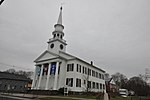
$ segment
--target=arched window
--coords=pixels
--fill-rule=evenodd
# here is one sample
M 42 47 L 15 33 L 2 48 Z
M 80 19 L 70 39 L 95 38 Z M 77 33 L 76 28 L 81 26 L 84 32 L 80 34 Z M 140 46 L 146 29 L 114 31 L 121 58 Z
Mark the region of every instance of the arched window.
M 57 34 L 57 37 L 59 37 L 59 34 Z
M 61 38 L 62 40 L 62 36 L 61 34 Z
M 56 36 L 56 34 L 54 34 L 54 39 Z

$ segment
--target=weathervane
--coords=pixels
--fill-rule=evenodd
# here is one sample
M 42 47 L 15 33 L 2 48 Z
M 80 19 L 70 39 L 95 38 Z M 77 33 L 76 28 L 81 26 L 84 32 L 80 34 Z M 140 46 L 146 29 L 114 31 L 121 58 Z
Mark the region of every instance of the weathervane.
M 61 8 L 60 8 L 62 11 L 62 6 L 66 3 L 62 2 L 64 3 L 61 3 Z

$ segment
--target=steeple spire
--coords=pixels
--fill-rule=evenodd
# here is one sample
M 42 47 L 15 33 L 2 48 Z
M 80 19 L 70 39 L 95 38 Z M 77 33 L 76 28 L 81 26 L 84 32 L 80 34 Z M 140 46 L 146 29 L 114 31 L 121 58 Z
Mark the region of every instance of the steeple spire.
M 62 5 L 60 8 L 60 12 L 59 17 L 57 23 L 57 24 L 61 24 L 62 26 Z
M 64 26 L 62 24 L 62 7 L 60 7 L 60 11 L 57 23 L 54 25 L 55 30 L 52 32 L 53 36 L 54 39 L 58 39 L 62 40 L 64 36 L 64 31 L 63 33 Z

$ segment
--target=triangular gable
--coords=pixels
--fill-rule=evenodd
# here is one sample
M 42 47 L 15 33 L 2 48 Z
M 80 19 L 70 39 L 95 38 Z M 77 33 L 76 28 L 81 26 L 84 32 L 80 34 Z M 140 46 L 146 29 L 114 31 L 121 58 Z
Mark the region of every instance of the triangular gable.
M 41 54 L 34 62 L 36 62 L 50 59 L 58 58 L 59 56 L 58 55 L 46 50 L 46 51 Z
M 115 80 L 114 82 L 113 78 L 111 78 L 110 83 L 111 84 L 112 84 L 116 85 Z

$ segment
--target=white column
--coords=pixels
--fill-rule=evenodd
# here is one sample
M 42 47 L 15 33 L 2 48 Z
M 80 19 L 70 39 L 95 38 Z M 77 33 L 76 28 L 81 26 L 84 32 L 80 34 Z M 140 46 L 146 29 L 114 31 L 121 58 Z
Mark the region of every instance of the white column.
M 37 89 L 40 89 L 41 82 L 43 70 L 43 66 L 42 64 L 41 69 L 39 80 Z
M 49 80 L 50 73 L 51 63 L 50 63 L 48 67 L 48 71 L 46 84 L 46 88 L 44 89 L 48 90 Z
M 53 90 L 57 90 L 57 86 L 58 76 L 58 72 L 59 62 L 56 62 L 56 70 L 55 74 L 54 85 Z
M 36 75 L 36 70 L 37 66 L 35 66 L 34 77 L 32 82 L 32 86 L 31 89 L 35 89 L 35 85 Z

